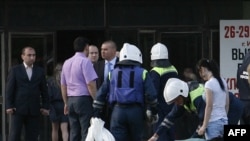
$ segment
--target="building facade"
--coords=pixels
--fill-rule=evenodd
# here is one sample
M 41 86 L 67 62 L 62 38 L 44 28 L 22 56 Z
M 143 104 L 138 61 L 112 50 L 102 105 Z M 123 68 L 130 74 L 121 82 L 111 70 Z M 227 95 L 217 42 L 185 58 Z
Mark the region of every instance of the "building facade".
M 144 67 L 150 69 L 150 48 L 157 42 L 162 42 L 168 47 L 170 60 L 177 68 L 180 73 L 186 66 L 194 66 L 197 61 L 202 57 L 213 58 L 219 62 L 219 21 L 227 19 L 250 19 L 250 0 L 150 0 L 52 0 L 0 0 L 0 44 L 1 52 L 0 57 L 0 73 L 1 83 L 0 87 L 1 125 L 1 140 L 6 141 L 9 127 L 8 122 L 10 117 L 5 114 L 4 97 L 6 78 L 9 68 L 13 65 L 21 62 L 20 53 L 22 48 L 27 45 L 35 47 L 37 51 L 37 62 L 47 70 L 48 75 L 50 75 L 50 66 L 58 62 L 62 62 L 69 57 L 73 55 L 73 41 L 76 36 L 84 36 L 90 39 L 91 43 L 96 45 L 100 48 L 102 42 L 111 39 L 117 43 L 119 51 L 125 41 L 136 45 L 141 49 L 143 56 Z M 49 123 L 47 118 L 41 118 L 42 125 L 40 141 L 50 140 Z

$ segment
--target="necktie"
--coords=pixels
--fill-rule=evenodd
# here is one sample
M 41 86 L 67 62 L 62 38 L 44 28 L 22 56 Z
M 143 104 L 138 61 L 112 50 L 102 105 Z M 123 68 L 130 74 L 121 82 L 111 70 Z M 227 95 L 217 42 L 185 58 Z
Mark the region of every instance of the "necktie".
M 110 62 L 108 62 L 108 73 L 112 70 L 111 67 L 112 63 Z
M 107 62 L 106 65 L 105 77 L 106 79 L 109 73 L 112 69 L 111 67 L 112 63 L 111 62 Z

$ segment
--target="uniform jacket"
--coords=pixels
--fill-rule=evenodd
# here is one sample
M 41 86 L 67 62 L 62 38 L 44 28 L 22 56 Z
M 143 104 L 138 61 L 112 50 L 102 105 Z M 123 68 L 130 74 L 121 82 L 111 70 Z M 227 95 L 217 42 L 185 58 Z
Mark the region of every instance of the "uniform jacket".
M 130 104 L 139 104 L 144 105 L 144 91 L 143 87 L 144 79 L 142 76 L 145 76 L 142 74 L 146 74 L 144 69 L 138 66 L 131 66 L 129 67 L 123 66 L 115 68 L 112 72 L 112 76 L 110 76 L 110 82 L 111 84 L 109 90 L 109 101 L 111 104 L 112 105 L 113 103 Z
M 166 104 L 165 100 L 163 96 L 163 91 L 166 83 L 169 78 L 178 78 L 178 73 L 174 66 L 170 65 L 172 66 L 164 68 L 156 67 L 152 68 L 149 74 L 150 74 L 151 77 L 153 81 L 155 87 L 158 93 L 157 96 L 158 94 L 158 100 L 161 105 L 162 103 L 164 107 Z
M 149 74 L 147 72 L 145 75 L 145 79 L 143 81 L 143 87 L 145 98 L 145 99 L 149 104 L 150 102 L 149 106 L 155 106 L 157 103 L 157 96 L 156 98 L 157 93 L 152 82 L 152 80 Z M 94 107 L 99 107 L 99 105 L 103 105 L 107 102 L 107 98 L 110 91 L 110 87 L 113 87 L 114 84 L 111 83 L 109 79 L 106 79 L 97 92 L 96 99 L 94 103 Z M 111 77 L 112 77 L 113 72 L 110 73 Z M 115 69 L 117 69 L 116 67 Z
M 181 105 L 174 104 L 174 105 L 170 113 L 168 113 L 168 116 L 167 114 L 164 120 L 170 122 L 168 123 L 172 123 L 171 125 L 173 125 L 176 120 L 177 119 L 183 115 L 185 113 L 186 109 L 184 106 L 179 106 Z M 193 102 L 194 106 L 195 106 L 197 111 L 196 110 L 199 119 L 199 123 L 202 123 L 204 116 L 205 105 L 205 101 L 203 100 L 202 95 L 198 96 Z M 170 126 L 169 127 L 165 126 L 164 126 L 161 124 L 158 128 L 156 132 L 158 135 L 162 134 L 162 132 L 166 131 L 166 128 L 170 128 Z
M 239 90 L 239 96 L 241 100 L 250 100 L 250 87 L 248 81 L 247 68 L 250 63 L 250 52 L 246 54 L 242 63 L 241 67 L 238 68 L 237 73 L 237 87 Z

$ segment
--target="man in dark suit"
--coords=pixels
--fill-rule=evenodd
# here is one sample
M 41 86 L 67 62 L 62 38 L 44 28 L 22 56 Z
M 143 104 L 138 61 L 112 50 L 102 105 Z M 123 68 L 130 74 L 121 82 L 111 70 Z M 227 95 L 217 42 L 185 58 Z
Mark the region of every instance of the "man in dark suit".
M 36 53 L 34 48 L 30 47 L 25 47 L 22 51 L 21 57 L 23 61 L 23 63 L 15 66 L 10 69 L 7 80 L 6 91 L 6 113 L 11 115 L 9 141 L 19 141 L 21 137 L 22 129 L 23 125 L 25 128 L 25 141 L 38 141 L 39 131 L 39 124 L 40 114 L 44 115 L 48 115 L 49 111 L 49 106 L 48 91 L 45 74 L 44 70 L 40 67 L 34 64 L 36 57 Z
M 107 76 L 108 72 L 108 65 L 110 65 L 110 71 L 114 69 L 115 64 L 119 61 L 119 59 L 116 54 L 117 52 L 117 47 L 115 42 L 111 40 L 106 40 L 108 41 L 103 42 L 101 48 L 101 56 L 103 60 L 98 61 L 95 63 L 94 64 L 94 68 L 98 76 L 97 83 L 97 89 L 99 89 L 102 84 L 104 80 Z
M 111 40 L 106 40 L 108 41 L 103 42 L 101 48 L 101 56 L 103 60 L 98 61 L 95 63 L 94 64 L 94 68 L 98 76 L 98 79 L 96 80 L 97 84 L 97 89 L 99 89 L 104 81 L 106 78 L 107 80 L 108 72 L 112 70 L 113 70 L 116 64 L 119 60 L 119 59 L 117 56 L 117 47 L 115 42 Z M 111 113 L 111 109 L 108 104 L 105 108 L 104 111 L 103 119 L 105 122 L 105 128 L 109 129 Z

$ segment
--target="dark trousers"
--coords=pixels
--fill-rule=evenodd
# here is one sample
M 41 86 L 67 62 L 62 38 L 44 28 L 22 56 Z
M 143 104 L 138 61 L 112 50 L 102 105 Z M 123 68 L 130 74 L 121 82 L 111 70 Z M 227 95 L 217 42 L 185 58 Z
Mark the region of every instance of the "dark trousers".
M 241 101 L 235 101 L 230 103 L 230 107 L 228 113 L 228 124 L 231 125 L 237 125 L 239 122 L 243 114 L 243 105 Z
M 250 125 L 250 100 L 242 100 L 243 106 L 243 114 L 240 122 L 242 122 L 240 124 Z
M 89 96 L 75 96 L 73 97 L 69 97 L 68 100 L 69 115 L 68 115 L 70 127 L 70 141 L 85 141 L 86 135 L 87 137 L 87 132 L 90 125 L 90 120 L 93 115 L 93 109 L 92 105 L 93 101 L 91 97 Z
M 144 111 L 142 107 L 140 106 L 116 106 L 118 105 L 114 106 L 113 111 L 111 117 L 111 121 L 110 128 L 111 132 L 115 138 L 116 141 L 142 141 L 142 139 L 144 123 L 145 118 L 144 117 Z
M 39 132 L 40 116 L 23 115 L 17 114 L 13 114 L 11 117 L 11 127 L 9 136 L 9 140 L 7 141 L 20 141 L 21 139 L 22 127 L 24 127 L 25 133 L 25 141 L 38 141 Z

